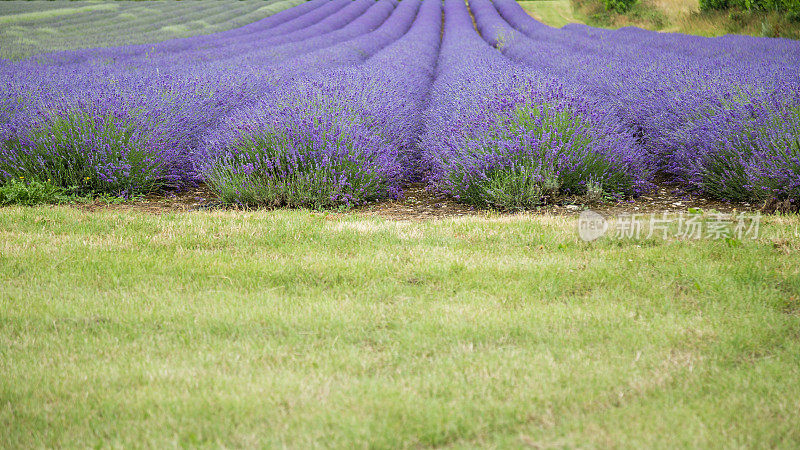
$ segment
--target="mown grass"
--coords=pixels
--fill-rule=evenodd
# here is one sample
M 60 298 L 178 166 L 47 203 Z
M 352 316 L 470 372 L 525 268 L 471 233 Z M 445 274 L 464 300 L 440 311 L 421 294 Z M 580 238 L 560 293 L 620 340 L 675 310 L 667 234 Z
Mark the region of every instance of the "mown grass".
M 575 17 L 572 5 L 569 0 L 527 0 L 518 2 L 527 13 L 541 22 L 553 27 L 559 28 L 569 23 L 583 23 L 581 19 Z
M 174 446 L 475 447 L 798 447 L 800 431 L 800 316 L 799 217 L 764 217 L 759 238 L 733 247 L 724 241 L 600 240 L 589 244 L 578 240 L 574 219 L 545 216 L 467 218 L 424 222 L 394 222 L 355 214 L 341 215 L 295 211 L 225 211 L 156 215 L 127 211 L 84 212 L 70 207 L 0 208 L 0 447 Z

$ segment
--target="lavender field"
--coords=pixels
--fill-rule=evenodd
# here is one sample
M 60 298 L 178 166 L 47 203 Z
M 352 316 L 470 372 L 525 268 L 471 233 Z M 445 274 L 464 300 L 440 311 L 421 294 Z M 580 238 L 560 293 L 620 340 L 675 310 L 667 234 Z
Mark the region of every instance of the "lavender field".
M 0 61 L 0 180 L 4 183 L 42 183 L 53 189 L 83 195 L 132 196 L 179 191 L 206 184 L 223 203 L 248 206 L 339 207 L 399 197 L 410 183 L 422 182 L 429 191 L 472 205 L 502 209 L 526 209 L 548 203 L 620 200 L 637 197 L 666 182 L 677 191 L 730 202 L 798 204 L 800 188 L 800 43 L 791 40 L 733 36 L 707 38 L 626 28 L 614 31 L 571 24 L 557 30 L 533 20 L 513 0 L 433 1 L 313 0 L 228 31 L 154 43 L 35 54 L 24 61 Z M 212 16 L 224 6 L 202 10 Z
M 800 449 L 800 114 L 800 41 L 731 35 L 713 38 L 571 24 L 554 29 L 529 17 L 514 0 L 365 0 L 123 1 L 0 2 L 0 448 L 781 448 Z

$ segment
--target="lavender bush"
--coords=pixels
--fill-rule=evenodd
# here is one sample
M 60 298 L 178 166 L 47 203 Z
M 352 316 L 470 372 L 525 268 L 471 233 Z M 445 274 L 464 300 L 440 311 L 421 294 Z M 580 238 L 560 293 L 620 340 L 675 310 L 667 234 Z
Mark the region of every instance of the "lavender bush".
M 158 80 L 133 78 L 118 80 L 119 84 L 95 85 L 84 91 L 57 91 L 44 93 L 37 103 L 17 112 L 14 116 L 0 126 L 0 179 L 50 180 L 61 187 L 77 190 L 81 193 L 101 192 L 116 195 L 140 194 L 169 189 L 177 189 L 196 179 L 191 156 L 192 137 L 198 134 L 204 125 L 201 120 L 186 116 L 185 110 L 190 110 L 204 117 L 210 117 L 218 101 L 204 93 L 201 84 L 191 91 L 192 80 Z
M 527 208 L 564 196 L 588 196 L 596 199 L 635 193 L 646 186 L 646 169 L 633 148 L 633 137 L 595 101 L 585 97 L 578 86 L 568 85 L 530 69 L 514 64 L 484 42 L 475 31 L 462 1 L 445 1 L 445 30 L 438 75 L 432 91 L 432 104 L 426 122 L 431 124 L 423 137 L 422 146 L 428 171 L 426 177 L 431 188 L 451 195 L 460 200 L 478 205 L 505 208 Z
M 362 63 L 303 76 L 252 107 L 237 111 L 231 119 L 208 136 L 203 154 L 205 180 L 225 202 L 252 205 L 326 207 L 357 204 L 370 200 L 397 196 L 409 170 L 403 164 L 413 159 L 410 148 L 419 126 L 416 118 L 431 80 L 437 54 L 442 8 L 437 2 L 425 2 L 407 34 Z M 405 0 L 399 8 L 417 8 L 413 1 Z M 392 22 L 396 26 L 406 29 L 401 22 Z M 397 34 L 384 29 L 387 35 Z
M 639 147 L 662 173 L 684 188 L 717 198 L 739 201 L 798 198 L 790 175 L 795 172 L 793 143 L 798 140 L 796 110 L 800 103 L 796 94 L 800 88 L 800 45 L 796 41 L 735 36 L 712 38 L 650 32 L 632 28 L 614 31 L 574 25 L 558 30 L 543 26 L 529 17 L 511 0 L 494 0 L 497 13 L 483 0 L 471 3 L 484 36 L 516 61 L 583 84 L 625 123 L 637 137 Z
M 669 147 L 675 149 L 670 155 L 667 166 L 675 178 L 690 188 L 717 198 L 740 201 L 766 200 L 773 199 L 800 201 L 800 105 L 798 99 L 788 100 L 778 96 L 763 95 L 699 110 L 685 125 L 670 135 L 674 141 Z

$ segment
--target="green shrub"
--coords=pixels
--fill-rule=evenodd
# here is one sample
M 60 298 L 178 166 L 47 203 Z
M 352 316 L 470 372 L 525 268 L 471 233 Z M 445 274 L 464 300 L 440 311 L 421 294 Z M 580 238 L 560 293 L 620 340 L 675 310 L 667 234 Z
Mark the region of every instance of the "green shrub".
M 702 11 L 720 10 L 729 9 L 729 0 L 699 0 L 699 6 Z
M 729 12 L 728 17 L 729 21 L 737 27 L 741 28 L 746 26 L 750 18 L 748 13 L 741 11 L 737 10 L 733 10 Z
M 634 19 L 642 20 L 650 23 L 657 30 L 663 29 L 665 27 L 669 24 L 669 18 L 660 10 L 652 8 L 636 7 L 629 12 L 629 16 Z
M 615 11 L 620 13 L 624 13 L 630 10 L 634 5 L 638 3 L 638 0 L 602 0 L 604 6 L 606 10 L 611 11 Z
M 700 9 L 704 11 L 718 10 L 722 10 L 731 8 L 746 11 L 750 11 L 785 12 L 791 21 L 800 16 L 800 0 L 700 0 Z
M 0 186 L 0 206 L 15 205 L 31 206 L 39 204 L 50 204 L 69 202 L 73 198 L 66 194 L 65 190 L 49 181 L 43 182 L 35 181 L 27 182 L 23 179 L 18 180 L 10 180 Z

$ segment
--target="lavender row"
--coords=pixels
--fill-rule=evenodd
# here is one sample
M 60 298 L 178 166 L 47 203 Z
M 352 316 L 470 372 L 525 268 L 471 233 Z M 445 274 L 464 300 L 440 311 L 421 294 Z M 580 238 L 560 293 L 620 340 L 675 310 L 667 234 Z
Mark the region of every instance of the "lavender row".
M 586 196 L 602 197 L 634 194 L 646 186 L 646 168 L 634 148 L 634 139 L 614 116 L 606 112 L 600 103 L 586 96 L 580 88 L 513 63 L 483 41 L 475 31 L 464 3 L 459 0 L 446 0 L 444 37 L 437 76 L 424 122 L 429 125 L 421 141 L 423 165 L 427 168 L 425 178 L 431 188 L 469 203 L 504 208 L 527 208 L 563 197 Z
M 267 64 L 280 61 L 276 49 L 286 46 L 290 51 L 294 45 L 309 39 L 316 40 L 316 45 L 323 45 L 326 41 L 319 38 L 326 36 L 336 39 L 336 34 L 346 30 L 351 22 L 357 21 L 367 14 L 374 13 L 375 9 L 391 10 L 395 0 L 377 2 L 385 7 L 378 6 L 374 0 L 335 0 L 312 13 L 302 16 L 287 24 L 300 28 L 292 32 L 275 36 L 261 36 L 237 39 L 233 44 L 211 48 L 196 48 L 177 53 L 170 57 L 156 58 L 161 66 L 189 68 L 210 63 L 220 65 L 242 65 Z M 316 13 L 325 12 L 326 6 L 343 5 L 345 6 L 317 21 Z M 336 43 L 335 39 L 329 43 Z M 344 38 L 348 38 L 345 33 Z
M 362 63 L 300 76 L 282 89 L 271 93 L 256 105 L 237 111 L 222 125 L 207 136 L 202 155 L 204 180 L 227 202 L 250 205 L 327 207 L 344 204 L 356 204 L 371 200 L 398 196 L 403 183 L 411 174 L 410 164 L 417 159 L 415 142 L 420 126 L 419 119 L 436 62 L 441 22 L 441 6 L 439 2 L 427 1 L 422 4 L 410 30 L 401 38 Z M 414 7 L 412 0 L 404 0 L 398 9 Z
M 344 6 L 347 2 L 334 3 L 328 0 L 312 0 L 305 3 L 285 10 L 259 21 L 235 29 L 203 36 L 197 36 L 179 39 L 174 39 L 154 44 L 145 44 L 59 52 L 51 54 L 42 55 L 33 59 L 49 64 L 84 64 L 91 61 L 99 61 L 111 59 L 119 61 L 144 57 L 149 58 L 151 54 L 160 55 L 183 52 L 195 48 L 205 47 L 210 49 L 233 43 L 248 38 L 257 38 L 267 31 L 272 37 L 292 32 L 321 20 Z M 302 16 L 306 19 L 299 20 Z
M 278 60 L 270 61 L 272 53 L 266 50 L 284 47 L 291 49 L 292 45 L 338 32 L 366 14 L 376 3 L 372 0 L 322 0 L 321 2 L 313 1 L 301 6 L 317 6 L 313 8 L 300 8 L 304 13 L 296 16 L 294 8 L 269 18 L 278 23 L 271 27 L 233 35 L 219 34 L 211 38 L 206 36 L 184 39 L 181 46 L 169 45 L 171 42 L 148 46 L 136 46 L 79 52 L 67 52 L 55 55 L 42 55 L 38 60 L 45 61 L 48 66 L 66 66 L 70 68 L 89 70 L 99 64 L 110 64 L 128 69 L 186 72 L 205 67 L 210 63 L 227 64 L 278 62 Z M 335 44 L 336 40 L 331 40 L 327 45 Z M 390 5 L 395 1 L 387 0 Z M 345 34 L 342 39 L 349 38 Z
M 520 13 L 521 9 L 512 0 L 495 0 L 496 10 L 484 0 L 472 2 L 478 25 L 486 39 L 516 61 L 560 77 L 583 83 L 590 92 L 615 111 L 638 137 L 640 150 L 655 163 L 654 167 L 687 189 L 726 200 L 753 201 L 774 198 L 796 200 L 800 198 L 797 181 L 800 176 L 800 95 L 800 45 L 795 41 L 744 37 L 707 38 L 647 32 L 642 30 L 598 31 L 582 35 L 574 31 L 549 29 Z M 510 27 L 505 18 L 517 28 Z
M 253 75 L 252 67 L 215 67 L 211 64 L 198 64 L 190 71 L 165 71 L 159 74 L 157 62 L 155 71 L 132 70 L 119 64 L 103 65 L 92 62 L 85 64 L 44 66 L 39 63 L 23 63 L 1 68 L 13 75 L 5 79 L 8 95 L 0 99 L 0 130 L 4 139 L 0 161 L 0 177 L 38 177 L 71 187 L 76 185 L 86 190 L 128 194 L 170 188 L 179 188 L 197 179 L 194 157 L 202 135 L 247 99 L 263 97 L 267 78 L 259 78 L 255 84 L 247 85 L 247 75 Z M 357 5 L 369 20 L 356 21 L 351 36 L 361 36 L 372 31 L 384 21 L 392 9 L 392 1 L 385 0 L 377 4 L 363 0 L 347 6 Z M 301 72 L 301 65 L 293 65 L 285 71 L 293 73 Z M 409 24 L 412 17 L 406 13 L 405 19 Z M 242 87 L 250 87 L 252 91 L 242 92 Z M 402 29 L 403 23 L 394 23 Z

